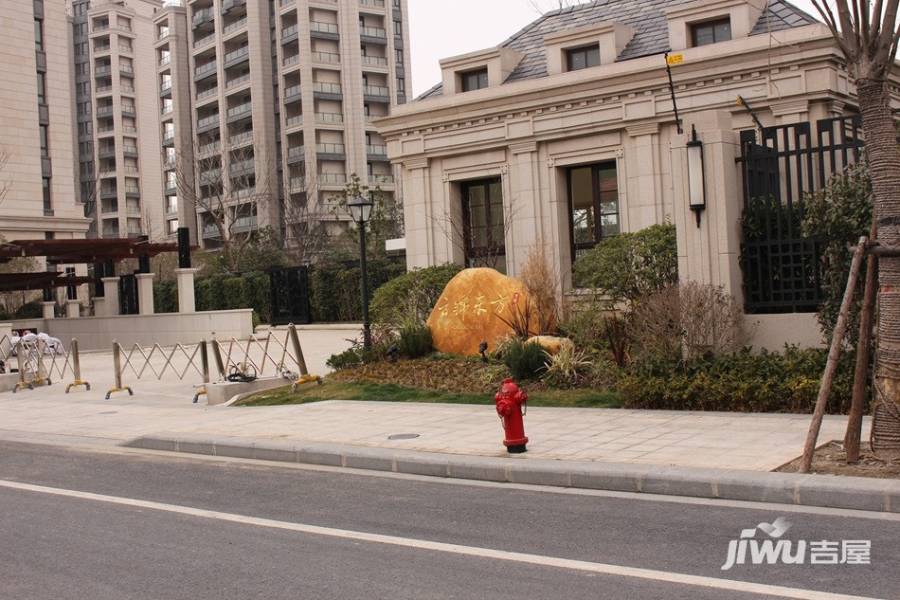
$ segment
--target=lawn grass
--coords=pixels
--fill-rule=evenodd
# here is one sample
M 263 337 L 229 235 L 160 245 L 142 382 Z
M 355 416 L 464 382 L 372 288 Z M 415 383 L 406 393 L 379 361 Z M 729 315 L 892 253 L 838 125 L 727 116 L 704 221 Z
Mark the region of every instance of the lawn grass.
M 408 402 L 491 405 L 495 402 L 492 394 L 475 394 L 416 389 L 392 384 L 358 383 L 341 382 L 325 380 L 322 385 L 309 384 L 292 393 L 290 386 L 259 393 L 242 401 L 238 405 L 251 407 L 266 406 L 293 405 L 332 400 L 359 401 Z M 528 405 L 538 407 L 574 407 L 619 408 L 623 405 L 617 394 L 606 390 L 573 389 L 569 390 L 550 390 L 538 391 L 529 394 Z

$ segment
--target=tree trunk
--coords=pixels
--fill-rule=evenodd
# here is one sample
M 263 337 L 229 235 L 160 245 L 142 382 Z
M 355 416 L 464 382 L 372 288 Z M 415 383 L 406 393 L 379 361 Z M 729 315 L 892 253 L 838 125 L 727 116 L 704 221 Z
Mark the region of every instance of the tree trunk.
M 871 342 L 877 290 L 877 270 L 878 260 L 874 253 L 870 253 L 867 260 L 864 293 L 861 312 L 852 398 L 844 444 L 846 453 L 846 460 L 848 464 L 855 464 L 859 461 L 862 423 L 865 405 L 867 384 L 869 380 L 869 366 L 871 355 Z M 877 227 L 873 224 L 871 231 L 870 239 L 875 240 L 877 236 Z
M 861 78 L 857 80 L 857 94 L 862 115 L 867 157 L 873 190 L 875 215 L 880 244 L 890 248 L 900 248 L 900 150 L 897 143 L 897 134 L 891 108 L 889 91 L 884 81 Z M 879 259 L 878 300 L 879 305 L 875 380 L 874 417 L 872 440 L 874 450 L 900 450 L 900 256 L 886 256 Z
M 847 327 L 850 309 L 856 288 L 868 239 L 864 237 L 860 240 L 853 257 L 847 285 L 833 334 L 830 348 L 821 382 L 816 404 L 804 448 L 799 472 L 808 473 L 811 468 L 815 449 L 833 382 L 834 376 L 837 370 L 842 346 Z

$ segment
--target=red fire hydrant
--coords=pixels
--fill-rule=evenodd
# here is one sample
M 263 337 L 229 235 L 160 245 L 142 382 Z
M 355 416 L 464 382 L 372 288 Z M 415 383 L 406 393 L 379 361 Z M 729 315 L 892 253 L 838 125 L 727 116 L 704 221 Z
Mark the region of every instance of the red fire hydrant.
M 527 394 L 517 386 L 513 380 L 508 378 L 502 383 L 500 391 L 495 395 L 496 410 L 502 422 L 505 433 L 504 443 L 509 453 L 525 453 L 528 440 L 525 434 L 523 417 L 526 411 Z

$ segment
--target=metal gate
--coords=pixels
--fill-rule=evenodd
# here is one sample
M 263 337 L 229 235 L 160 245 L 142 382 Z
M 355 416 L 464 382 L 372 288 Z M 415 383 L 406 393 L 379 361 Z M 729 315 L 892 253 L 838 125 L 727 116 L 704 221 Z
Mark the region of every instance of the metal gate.
M 275 269 L 269 271 L 272 318 L 272 325 L 301 324 L 307 324 L 311 323 L 309 271 L 306 266 Z
M 134 315 L 139 313 L 137 283 L 136 278 L 134 274 L 128 274 L 120 277 L 119 287 L 120 303 L 120 310 L 122 315 Z
M 823 301 L 822 280 L 821 241 L 804 237 L 800 228 L 804 213 L 803 200 L 806 195 L 824 188 L 832 176 L 859 160 L 863 142 L 861 138 L 861 119 L 858 115 L 820 120 L 814 126 L 807 122 L 764 128 L 760 140 L 755 130 L 741 132 L 744 208 L 743 219 L 742 262 L 746 303 L 745 310 L 749 313 L 771 313 L 816 312 Z

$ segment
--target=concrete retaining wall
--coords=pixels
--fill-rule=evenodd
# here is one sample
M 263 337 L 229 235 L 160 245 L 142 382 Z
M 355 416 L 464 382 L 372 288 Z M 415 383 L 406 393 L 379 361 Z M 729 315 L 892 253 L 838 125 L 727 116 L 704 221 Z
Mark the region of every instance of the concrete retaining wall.
M 150 315 L 127 315 L 108 317 L 90 317 L 74 319 L 32 320 L 13 322 L 13 328 L 31 328 L 60 339 L 66 344 L 77 337 L 81 351 L 109 350 L 114 340 L 125 346 L 136 343 L 147 346 L 155 344 L 166 346 L 197 343 L 204 339 L 211 340 L 214 336 L 221 340 L 232 338 L 243 340 L 248 338 L 253 334 L 252 309 L 189 313 L 165 313 Z
M 780 351 L 784 349 L 785 344 L 797 345 L 803 348 L 820 348 L 825 347 L 824 338 L 815 313 L 792 313 L 790 314 L 753 315 L 746 315 L 746 324 L 752 335 L 751 343 L 758 350 Z

